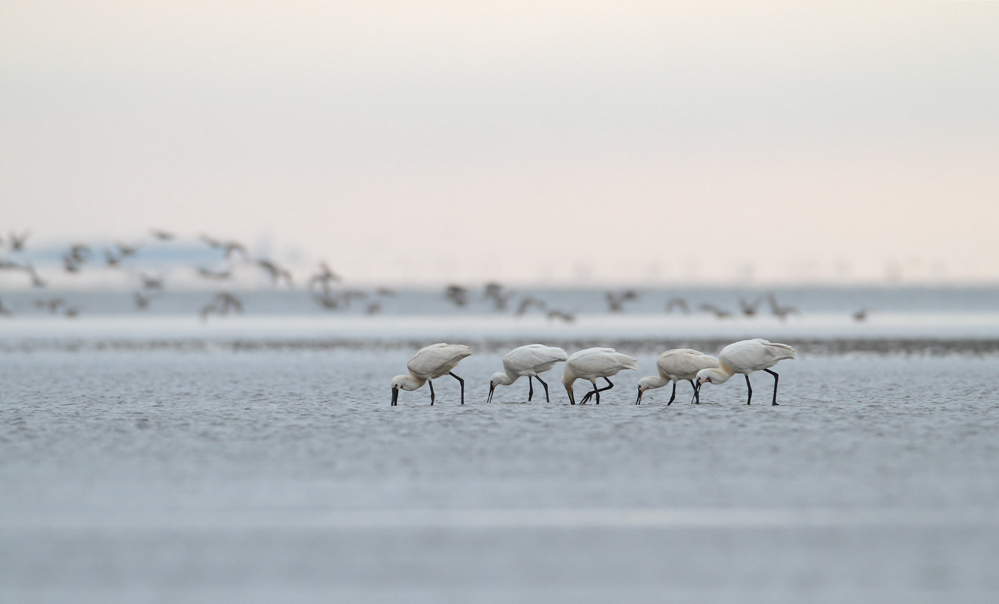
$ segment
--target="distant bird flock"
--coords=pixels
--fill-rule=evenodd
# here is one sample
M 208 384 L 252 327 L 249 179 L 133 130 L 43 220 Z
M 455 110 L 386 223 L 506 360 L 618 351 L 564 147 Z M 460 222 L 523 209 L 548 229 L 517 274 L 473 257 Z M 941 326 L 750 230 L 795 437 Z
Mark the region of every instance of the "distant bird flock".
M 136 310 L 145 311 L 156 306 L 158 300 L 167 290 L 169 274 L 134 271 L 134 260 L 145 253 L 144 248 L 154 249 L 178 245 L 182 238 L 170 231 L 152 228 L 145 237 L 128 243 L 117 241 L 112 245 L 92 246 L 82 242 L 71 243 L 60 254 L 60 270 L 67 275 L 81 275 L 88 266 L 130 273 L 136 285 L 132 298 Z M 226 284 L 234 279 L 237 271 L 256 271 L 274 287 L 295 288 L 295 279 L 291 271 L 273 259 L 252 254 L 246 245 L 236 240 L 202 234 L 197 236 L 197 243 L 219 253 L 219 262 L 212 266 L 196 263 L 189 267 L 191 274 L 219 288 L 208 296 L 198 312 L 202 320 L 243 313 L 246 304 Z M 349 309 L 354 301 L 362 302 L 365 315 L 379 314 L 396 292 L 384 287 L 368 292 L 346 286 L 342 277 L 322 259 L 303 285 L 312 301 L 321 309 L 335 312 Z M 581 308 L 558 308 L 537 294 L 522 294 L 491 281 L 485 284 L 480 299 L 498 313 L 511 312 L 517 318 L 533 312 L 540 313 L 552 322 L 575 323 Z M 797 308 L 780 304 L 773 292 L 750 300 L 738 298 L 738 310 L 730 310 L 708 302 L 699 303 L 678 297 L 667 299 L 664 309 L 666 313 L 690 314 L 696 310 L 724 320 L 737 315 L 750 318 L 763 314 L 764 302 L 770 314 L 782 321 L 793 315 L 801 315 Z M 0 237 L 0 249 L 6 252 L 0 259 L 0 272 L 22 273 L 32 287 L 41 290 L 49 284 L 30 261 L 24 260 L 31 231 L 12 231 Z M 603 292 L 607 313 L 622 313 L 641 296 L 635 289 Z M 60 297 L 34 300 L 34 307 L 71 318 L 78 316 L 85 309 Z M 443 299 L 457 308 L 469 307 L 477 299 L 472 290 L 460 284 L 448 284 L 443 291 Z M 865 321 L 871 310 L 863 308 L 849 314 L 856 322 Z M 17 309 L 5 306 L 0 299 L 0 316 L 12 316 Z M 688 382 L 693 378 L 678 378 Z

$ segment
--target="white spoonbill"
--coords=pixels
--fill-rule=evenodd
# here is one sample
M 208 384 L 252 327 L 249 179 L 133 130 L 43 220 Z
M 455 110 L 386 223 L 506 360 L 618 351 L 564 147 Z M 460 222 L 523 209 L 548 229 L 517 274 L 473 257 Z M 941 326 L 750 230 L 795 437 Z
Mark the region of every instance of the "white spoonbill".
M 579 351 L 570 356 L 567 360 L 562 381 L 568 394 L 571 404 L 575 405 L 573 389 L 573 384 L 576 379 L 583 379 L 591 382 L 594 389 L 586 394 L 579 404 L 584 404 L 595 394 L 596 404 L 599 404 L 600 392 L 608 390 L 613 387 L 613 383 L 607 377 L 617 375 L 621 370 L 638 370 L 637 359 L 618 352 L 611 348 L 591 348 Z M 596 383 L 597 378 L 604 378 L 608 385 L 604 388 L 598 389 Z
M 703 369 L 719 367 L 719 362 L 717 358 L 692 349 L 674 349 L 666 351 L 660 355 L 657 361 L 658 376 L 649 376 L 641 379 L 638 383 L 638 396 L 635 404 L 640 404 L 645 390 L 663 387 L 672 382 L 673 386 L 672 393 L 667 405 L 671 404 L 675 399 L 677 381 L 689 381 L 694 390 L 695 398 L 699 404 L 699 393 L 694 381 L 699 371 Z
M 722 384 L 736 374 L 744 374 L 748 390 L 747 405 L 751 404 L 752 390 L 749 374 L 762 369 L 775 378 L 772 405 L 777 406 L 776 398 L 779 377 L 777 373 L 768 369 L 781 360 L 796 358 L 796 352 L 791 346 L 759 339 L 739 341 L 723 348 L 719 355 L 719 368 L 709 368 L 700 370 L 697 374 L 695 393 L 699 392 L 700 386 L 705 383 Z
M 392 381 L 392 407 L 397 405 L 399 390 L 413 391 L 419 389 L 425 383 L 429 383 L 432 406 L 435 398 L 432 380 L 447 374 L 458 380 L 461 385 L 461 404 L 464 404 L 464 380 L 450 371 L 463 359 L 471 355 L 472 351 L 468 346 L 454 344 L 438 343 L 421 348 L 407 363 L 409 374 L 396 376 Z
M 547 383 L 540 378 L 539 374 L 549 370 L 557 363 L 568 360 L 564 349 L 537 344 L 532 344 L 516 348 L 503 357 L 504 372 L 497 372 L 490 378 L 490 387 L 487 403 L 491 402 L 496 385 L 511 385 L 522 376 L 527 376 L 529 380 L 529 402 L 533 396 L 533 387 L 532 378 L 536 378 L 543 386 L 546 394 L 546 402 L 550 402 Z

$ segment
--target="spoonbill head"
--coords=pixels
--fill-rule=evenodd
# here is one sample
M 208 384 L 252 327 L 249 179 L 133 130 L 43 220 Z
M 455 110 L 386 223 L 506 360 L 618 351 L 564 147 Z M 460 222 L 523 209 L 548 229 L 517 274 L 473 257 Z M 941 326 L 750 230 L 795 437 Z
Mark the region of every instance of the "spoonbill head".
M 496 386 L 501 385 L 511 385 L 522 376 L 527 376 L 529 381 L 529 402 L 533 396 L 533 387 L 532 378 L 536 378 L 544 386 L 546 397 L 546 401 L 550 401 L 547 383 L 538 375 L 551 369 L 556 363 L 567 361 L 566 352 L 560 348 L 547 346 L 540 344 L 532 344 L 516 348 L 503 357 L 504 371 L 495 373 L 490 379 L 490 388 L 487 402 L 491 402 Z
M 649 376 L 641 379 L 638 383 L 638 396 L 635 404 L 640 404 L 646 390 L 663 387 L 672 382 L 673 388 L 671 397 L 667 405 L 671 404 L 675 399 L 677 381 L 688 381 L 694 389 L 697 402 L 699 402 L 698 392 L 693 380 L 697 377 L 699 370 L 719 367 L 719 362 L 717 358 L 692 349 L 676 349 L 666 351 L 660 355 L 657 361 L 658 376 Z
M 422 387 L 426 381 L 407 374 L 395 376 L 391 382 L 392 392 L 392 406 L 396 406 L 398 401 L 398 396 L 399 390 L 412 391 Z
M 461 385 L 461 404 L 464 404 L 464 380 L 450 371 L 462 360 L 473 353 L 468 346 L 442 343 L 438 343 L 423 348 L 413 355 L 407 364 L 408 374 L 396 376 L 392 381 L 392 407 L 397 405 L 399 390 L 411 391 L 418 389 L 425 383 L 429 384 L 432 406 L 435 398 L 432 380 L 447 374 L 455 378 Z
M 575 406 L 573 383 L 578 379 L 583 379 L 591 382 L 594 389 L 585 395 L 579 404 L 584 404 L 593 396 L 599 405 L 599 393 L 608 390 L 614 386 L 608 378 L 615 375 L 623 370 L 638 370 L 637 360 L 627 355 L 618 352 L 611 348 L 590 348 L 575 353 L 567 359 L 562 381 L 571 403 Z M 608 383 L 606 387 L 598 389 L 596 383 L 597 378 L 602 378 Z
M 752 390 L 749 374 L 762 370 L 775 377 L 772 405 L 777 406 L 776 398 L 779 375 L 769 369 L 782 360 L 796 358 L 796 351 L 790 346 L 757 338 L 757 339 L 739 341 L 725 347 L 718 356 L 719 367 L 702 369 L 696 374 L 695 397 L 704 383 L 723 384 L 736 374 L 744 374 L 748 390 L 747 404 L 751 404 Z

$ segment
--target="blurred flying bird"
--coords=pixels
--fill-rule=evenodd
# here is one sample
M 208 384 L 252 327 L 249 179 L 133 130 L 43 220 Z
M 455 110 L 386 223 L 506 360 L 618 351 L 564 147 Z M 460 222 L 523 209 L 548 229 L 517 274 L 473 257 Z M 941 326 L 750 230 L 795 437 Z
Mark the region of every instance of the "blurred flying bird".
M 310 279 L 309 284 L 309 288 L 312 289 L 314 285 L 319 284 L 325 293 L 329 291 L 331 282 L 341 281 L 340 277 L 332 271 L 325 261 L 319 261 L 319 272 L 313 275 Z
M 796 308 L 788 306 L 779 306 L 774 293 L 770 293 L 768 297 L 769 306 L 773 315 L 778 317 L 782 321 L 786 319 L 789 314 L 801 314 Z
M 120 257 L 128 257 L 134 255 L 138 250 L 140 246 L 129 246 L 120 242 L 116 242 L 115 246 L 118 250 Z
M 33 304 L 37 308 L 47 308 L 51 314 L 56 314 L 61 306 L 65 306 L 66 304 L 65 300 L 61 298 L 55 298 L 48 300 L 35 300 Z
M 514 292 L 504 291 L 503 286 L 494 282 L 486 283 L 484 290 L 484 297 L 493 301 L 495 311 L 502 311 L 506 310 L 509 300 L 514 296 Z
M 144 310 L 148 308 L 150 303 L 152 299 L 152 295 L 144 295 L 140 292 L 134 292 L 134 299 L 137 309 Z
M 293 287 L 294 286 L 291 273 L 287 270 L 279 266 L 272 261 L 265 259 L 258 259 L 256 262 L 257 266 L 264 269 L 269 275 L 272 281 L 275 285 L 280 284 L 281 279 L 284 279 L 289 287 Z
M 30 236 L 30 231 L 26 231 L 18 235 L 16 232 L 10 232 L 9 237 L 9 242 L 11 251 L 23 251 L 25 242 Z
M 545 302 L 532 296 L 525 296 L 521 300 L 515 313 L 515 316 L 523 316 L 532 306 L 536 307 L 540 310 L 544 310 L 547 306 Z
M 105 249 L 104 253 L 106 265 L 111 268 L 119 266 L 121 258 L 120 256 L 116 256 L 111 249 Z
M 69 257 L 77 264 L 82 264 L 88 260 L 92 254 L 91 249 L 86 244 L 76 243 L 71 246 L 69 252 Z
M 750 317 L 755 316 L 759 307 L 765 299 L 761 295 L 751 303 L 748 303 L 744 298 L 740 297 L 739 302 L 741 310 L 744 316 Z
M 702 311 L 713 313 L 717 318 L 722 319 L 731 316 L 731 313 L 720 308 L 714 305 L 707 303 L 699 305 L 699 309 Z
M 638 295 L 634 290 L 627 290 L 619 294 L 614 292 L 605 292 L 605 296 L 608 306 L 610 312 L 622 312 L 624 302 L 637 299 Z
M 574 311 L 573 313 L 565 312 L 560 310 L 552 309 L 547 312 L 547 319 L 550 321 L 558 319 L 566 323 L 573 323 L 576 318 Z
M 32 282 L 32 286 L 38 288 L 43 288 L 46 286 L 46 282 L 42 279 L 35 269 L 31 263 L 26 263 L 22 268 L 29 276 Z
M 150 230 L 151 235 L 155 238 L 161 241 L 170 241 L 176 238 L 174 234 L 166 231 L 154 228 Z
M 201 234 L 200 239 L 214 249 L 218 249 L 223 251 L 226 259 L 230 259 L 231 255 L 236 252 L 240 252 L 244 260 L 250 258 L 244 245 L 237 241 L 233 240 L 226 241 L 215 239 L 207 235 Z
M 690 310 L 686 299 L 675 297 L 667 301 L 664 311 L 671 314 L 674 308 L 679 308 L 683 314 L 690 314 Z
M 869 310 L 866 308 L 862 308 L 851 314 L 854 320 L 860 322 L 865 321 L 868 315 Z
M 391 297 L 397 296 L 397 292 L 390 288 L 384 287 L 380 287 L 376 289 L 376 294 L 380 296 L 384 296 Z
M 64 312 L 64 315 L 68 318 L 73 318 L 77 317 L 80 313 L 81 309 L 80 307 L 67 307 Z
M 452 284 L 447 287 L 444 294 L 447 299 L 457 306 L 461 307 L 467 305 L 467 290 L 461 286 Z
M 382 305 L 378 302 L 373 302 L 368 304 L 364 312 L 368 315 L 373 315 L 379 313 L 382 309 Z
M 344 290 L 336 293 L 324 290 L 320 292 L 314 292 L 312 295 L 313 299 L 324 308 L 331 310 L 337 310 L 341 308 L 349 308 L 350 303 L 353 298 L 362 298 L 367 297 L 367 293 L 356 290 Z M 378 308 L 380 311 L 380 304 Z
M 327 291 L 317 293 L 313 293 L 312 296 L 313 300 L 322 307 L 329 310 L 338 310 L 343 300 L 338 296 L 334 295 Z
M 209 314 L 217 314 L 221 316 L 227 316 L 231 310 L 239 313 L 243 313 L 243 307 L 241 301 L 229 292 L 219 292 L 210 303 L 201 309 L 200 316 L 202 320 L 206 320 Z
M 69 273 L 77 273 L 80 268 L 80 264 L 74 260 L 72 256 L 68 254 L 63 254 L 61 258 L 62 258 L 63 262 L 64 270 Z
M 196 270 L 199 275 L 207 279 L 220 281 L 230 279 L 232 276 L 232 270 L 224 270 L 214 271 L 205 267 L 198 267 Z
M 149 290 L 162 290 L 164 286 L 164 280 L 163 276 L 151 276 L 141 272 L 140 277 L 142 284 L 142 288 Z

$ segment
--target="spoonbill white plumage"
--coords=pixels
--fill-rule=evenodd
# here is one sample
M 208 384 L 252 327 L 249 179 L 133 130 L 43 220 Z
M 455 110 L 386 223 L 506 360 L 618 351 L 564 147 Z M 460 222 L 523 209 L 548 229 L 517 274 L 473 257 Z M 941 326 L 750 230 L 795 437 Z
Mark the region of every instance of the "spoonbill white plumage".
M 695 397 L 703 383 L 722 384 L 736 374 L 744 374 L 748 390 L 747 405 L 751 404 L 752 390 L 749 374 L 762 369 L 775 378 L 772 405 L 777 406 L 776 397 L 779 378 L 777 373 L 768 369 L 781 360 L 796 358 L 796 352 L 792 347 L 758 338 L 736 342 L 723 348 L 718 357 L 720 367 L 703 369 L 696 374 Z
M 450 371 L 463 359 L 471 355 L 472 351 L 468 346 L 453 344 L 439 343 L 424 347 L 411 357 L 407 364 L 408 374 L 396 376 L 392 381 L 392 407 L 397 405 L 399 390 L 413 391 L 419 389 L 425 383 L 429 384 L 432 406 L 435 398 L 432 380 L 447 374 L 455 378 L 461 384 L 461 404 L 464 404 L 464 380 Z
M 547 383 L 540 378 L 539 374 L 549 370 L 557 363 L 568 360 L 564 349 L 538 344 L 520 346 L 507 354 L 503 358 L 504 372 L 497 372 L 490 378 L 490 387 L 487 403 L 491 402 L 496 385 L 511 385 L 522 376 L 527 376 L 529 380 L 529 402 L 533 396 L 533 387 L 532 378 L 536 378 L 543 386 L 546 394 L 546 402 L 550 402 Z
M 613 383 L 607 377 L 615 375 L 623 370 L 638 370 L 638 364 L 636 359 L 618 352 L 611 348 L 591 348 L 579 351 L 570 356 L 567 360 L 562 381 L 570 399 L 570 403 L 575 405 L 573 389 L 573 384 L 576 379 L 583 379 L 591 382 L 594 389 L 586 394 L 579 404 L 585 404 L 594 394 L 598 405 L 600 398 L 599 392 L 608 390 L 613 387 Z M 604 388 L 598 389 L 596 383 L 597 378 L 602 378 L 609 384 Z
M 719 367 L 719 362 L 717 358 L 692 349 L 676 349 L 666 351 L 660 355 L 657 361 L 658 376 L 651 376 L 643 378 L 638 382 L 638 396 L 635 404 L 640 404 L 645 390 L 659 388 L 672 382 L 673 386 L 672 393 L 667 405 L 671 404 L 675 399 L 677 382 L 684 380 L 689 381 L 694 389 L 695 397 L 699 404 L 699 396 L 694 381 L 699 371 L 703 369 Z

